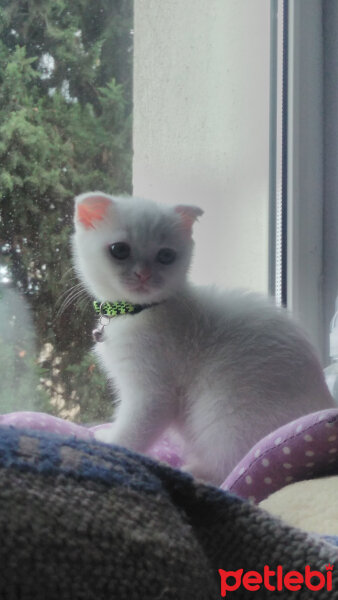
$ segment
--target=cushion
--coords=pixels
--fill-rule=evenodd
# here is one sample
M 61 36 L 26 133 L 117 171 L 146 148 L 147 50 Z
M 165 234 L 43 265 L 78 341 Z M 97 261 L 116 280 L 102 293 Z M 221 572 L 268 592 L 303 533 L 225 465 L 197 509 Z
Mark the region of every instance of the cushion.
M 90 441 L 94 439 L 94 432 L 99 429 L 109 427 L 110 423 L 88 427 L 70 422 L 48 414 L 37 412 L 23 411 L 0 415 L 0 425 L 10 426 L 16 428 L 46 432 L 63 436 L 71 436 L 77 439 Z M 170 432 L 164 436 L 150 448 L 148 454 L 161 462 L 165 462 L 175 468 L 179 468 L 183 464 L 182 453 L 182 446 L 177 436 Z
M 221 487 L 253 502 L 259 502 L 274 492 L 293 482 L 331 474 L 338 466 L 338 409 L 329 409 L 304 416 L 281 427 L 264 438 L 253 447 L 227 477 Z M 18 412 L 0 416 L 0 424 L 17 428 L 41 431 L 88 441 L 93 440 L 95 430 L 111 426 L 108 423 L 87 428 L 44 413 L 26 412 Z M 175 468 L 180 468 L 184 463 L 182 445 L 174 433 L 170 431 L 148 450 L 148 455 Z
M 293 482 L 331 474 L 337 472 L 338 458 L 338 409 L 334 408 L 306 415 L 279 428 L 264 438 L 252 448 L 229 475 L 224 482 L 221 487 L 237 494 L 254 502 L 259 502 L 277 490 Z

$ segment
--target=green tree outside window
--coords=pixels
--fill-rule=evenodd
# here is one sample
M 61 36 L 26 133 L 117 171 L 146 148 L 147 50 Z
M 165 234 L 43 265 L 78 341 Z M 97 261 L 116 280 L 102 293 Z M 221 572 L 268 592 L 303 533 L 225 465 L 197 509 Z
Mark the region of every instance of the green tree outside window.
M 0 0 L 0 318 L 0 413 L 15 410 L 43 410 L 82 422 L 105 419 L 111 412 L 111 392 L 90 351 L 94 315 L 89 301 L 78 284 L 71 266 L 70 236 L 72 231 L 73 197 L 82 191 L 99 189 L 112 193 L 130 193 L 132 149 L 131 132 L 132 108 L 132 36 L 133 2 L 128 0 Z

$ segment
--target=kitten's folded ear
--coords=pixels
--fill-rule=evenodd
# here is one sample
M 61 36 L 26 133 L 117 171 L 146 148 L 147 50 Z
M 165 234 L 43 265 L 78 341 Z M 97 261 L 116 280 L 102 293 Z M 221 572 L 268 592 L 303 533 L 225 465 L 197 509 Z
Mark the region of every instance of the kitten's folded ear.
M 108 209 L 113 203 L 113 198 L 102 192 L 97 191 L 95 192 L 88 192 L 80 195 L 75 198 L 75 213 L 74 217 L 76 225 L 81 224 L 86 229 L 94 228 L 95 230 L 97 224 L 104 219 L 108 211 Z
M 180 215 L 182 224 L 185 230 L 191 231 L 193 224 L 197 220 L 199 216 L 203 215 L 204 211 L 200 208 L 195 206 L 187 205 L 176 205 L 174 208 L 175 212 Z

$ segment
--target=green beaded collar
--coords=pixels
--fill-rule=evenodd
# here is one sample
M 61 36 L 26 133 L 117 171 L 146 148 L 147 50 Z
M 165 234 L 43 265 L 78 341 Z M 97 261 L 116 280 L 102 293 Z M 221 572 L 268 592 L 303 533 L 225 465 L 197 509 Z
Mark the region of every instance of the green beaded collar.
M 145 309 L 156 305 L 158 303 L 140 305 L 139 303 L 134 305 L 128 302 L 123 301 L 115 302 L 104 302 L 94 301 L 93 303 L 95 312 L 101 316 L 111 317 L 115 317 L 121 315 L 125 315 L 129 314 L 134 315 L 139 313 Z
M 99 323 L 97 328 L 93 330 L 92 335 L 95 342 L 104 342 L 104 330 L 110 324 L 110 319 L 122 315 L 134 315 L 139 313 L 145 309 L 157 305 L 158 303 L 143 305 L 138 304 L 134 305 L 128 302 L 123 301 L 117 302 L 104 302 L 94 301 L 93 303 L 95 312 L 99 317 Z

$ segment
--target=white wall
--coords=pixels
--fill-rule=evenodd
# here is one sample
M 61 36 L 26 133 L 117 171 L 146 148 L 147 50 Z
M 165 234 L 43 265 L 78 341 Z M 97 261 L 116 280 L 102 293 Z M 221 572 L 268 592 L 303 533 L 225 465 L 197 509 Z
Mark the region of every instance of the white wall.
M 134 111 L 134 195 L 175 203 L 184 201 L 200 205 L 206 212 L 195 229 L 196 253 L 192 277 L 199 282 L 215 282 L 232 287 L 248 287 L 267 292 L 268 252 L 268 151 L 269 96 L 269 0 L 135 0 Z

